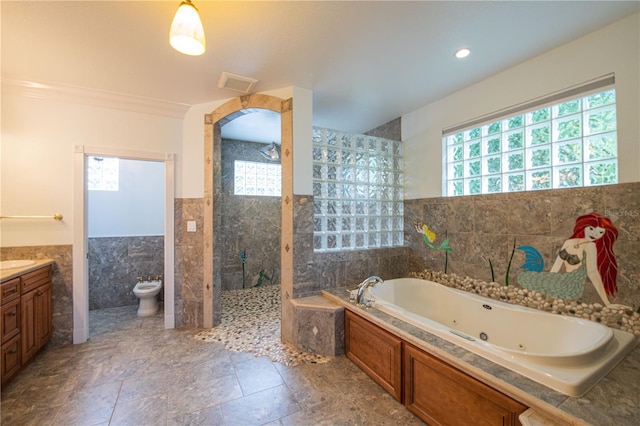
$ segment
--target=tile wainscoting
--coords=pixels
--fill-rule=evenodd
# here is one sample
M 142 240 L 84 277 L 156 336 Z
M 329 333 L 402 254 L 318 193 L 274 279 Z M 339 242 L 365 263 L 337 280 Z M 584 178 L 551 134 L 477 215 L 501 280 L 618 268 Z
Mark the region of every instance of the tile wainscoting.
M 138 304 L 138 300 L 133 293 L 133 289 L 137 281 L 137 277 L 142 277 L 146 279 L 150 276 L 155 277 L 164 275 L 164 236 L 128 236 L 126 237 L 93 237 L 88 239 L 89 261 L 89 310 L 119 307 Z
M 492 259 L 497 282 L 503 279 L 515 237 L 517 244 L 528 244 L 539 248 L 547 262 L 570 234 L 576 217 L 591 211 L 598 211 L 610 217 L 620 232 L 619 238 L 614 247 L 618 261 L 618 295 L 614 302 L 635 306 L 640 305 L 640 263 L 636 255 L 640 250 L 640 182 L 599 187 L 451 198 L 442 197 L 405 201 L 405 247 L 334 253 L 313 253 L 313 196 L 296 196 L 294 216 L 294 299 L 317 294 L 322 290 L 355 285 L 371 274 L 377 274 L 386 279 L 405 276 L 410 272 L 419 272 L 425 268 L 444 270 L 444 254 L 427 248 L 411 224 L 420 219 L 438 234 L 437 242 L 441 241 L 446 230 L 454 250 L 449 257 L 449 271 L 488 281 L 491 277 L 487 259 Z M 175 199 L 175 286 L 176 326 L 202 327 L 203 232 L 203 198 Z M 53 271 L 53 299 L 54 333 L 51 345 L 72 343 L 73 317 L 72 286 L 72 245 L 53 246 L 2 247 L 2 259 L 50 258 L 56 261 Z M 522 252 L 516 251 L 510 274 L 513 283 L 524 258 Z M 587 303 L 597 302 L 596 292 L 587 283 L 583 300 Z M 186 232 L 186 220 L 196 221 L 196 232 Z
M 541 253 L 545 261 L 545 271 L 549 270 L 565 240 L 571 236 L 576 217 L 595 211 L 610 218 L 618 230 L 619 236 L 614 248 L 618 265 L 617 296 L 611 302 L 632 306 L 636 309 L 640 304 L 640 262 L 636 254 L 640 252 L 640 183 L 621 184 L 584 188 L 524 192 L 503 194 L 457 197 L 440 197 L 405 201 L 405 241 L 412 250 L 408 268 L 414 273 L 426 268 L 439 271 L 444 271 L 444 252 L 429 249 L 412 226 L 419 219 L 437 234 L 436 245 L 443 241 L 446 232 L 453 250 L 448 257 L 448 272 L 467 276 L 491 282 L 490 258 L 493 265 L 496 282 L 504 284 L 506 271 L 515 240 L 516 246 L 527 245 L 536 247 Z M 525 261 L 525 254 L 516 249 L 510 269 L 509 281 L 517 286 L 517 275 L 523 270 L 519 268 Z M 582 301 L 586 303 L 597 303 L 601 301 L 591 283 L 586 283 Z

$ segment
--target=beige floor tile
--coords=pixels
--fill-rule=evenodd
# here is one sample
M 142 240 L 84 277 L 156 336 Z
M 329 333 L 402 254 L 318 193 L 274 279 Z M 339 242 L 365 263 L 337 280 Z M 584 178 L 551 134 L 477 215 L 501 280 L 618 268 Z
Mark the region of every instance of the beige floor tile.
M 113 426 L 130 426 L 153 425 L 165 425 L 167 420 L 167 394 L 160 394 L 149 398 L 145 398 L 121 404 L 116 405 L 110 422 L 109 424 Z
M 299 411 L 299 406 L 288 389 L 285 385 L 279 386 L 262 391 L 222 404 L 221 407 L 225 423 L 229 425 L 261 425 L 278 419 Z
M 277 386 L 283 384 L 283 380 L 281 376 L 270 360 L 264 357 L 249 359 L 235 364 L 235 372 L 241 387 L 244 395 L 247 395 Z
M 203 410 L 187 414 L 180 414 L 170 415 L 167 422 L 167 426 L 212 426 L 217 425 L 222 426 L 224 423 L 222 412 L 220 406 L 213 406 L 215 407 L 210 407 Z
M 214 425 L 229 426 L 257 424 L 275 426 L 391 424 L 416 425 L 422 423 L 386 393 L 355 365 L 343 356 L 330 359 L 324 363 L 314 363 L 314 357 L 301 356 L 298 363 L 287 365 L 247 352 L 238 352 L 226 349 L 224 343 L 203 341 L 196 338 L 201 330 L 180 329 L 164 330 L 162 313 L 146 318 L 137 318 L 135 306 L 90 312 L 91 338 L 86 343 L 60 348 L 47 348 L 10 384 L 2 389 L 0 421 L 1 426 L 48 425 L 136 425 Z M 228 316 L 250 316 L 251 308 L 246 292 L 242 292 L 243 312 L 234 315 L 226 306 Z M 251 344 L 255 344 L 255 332 Z
M 242 391 L 235 375 L 231 374 L 226 376 L 213 379 L 207 383 L 201 383 L 190 387 L 175 389 L 169 393 L 168 400 L 168 410 L 171 415 L 183 413 L 185 414 L 200 411 L 204 409 L 222 404 L 228 401 L 239 399 L 243 397 Z

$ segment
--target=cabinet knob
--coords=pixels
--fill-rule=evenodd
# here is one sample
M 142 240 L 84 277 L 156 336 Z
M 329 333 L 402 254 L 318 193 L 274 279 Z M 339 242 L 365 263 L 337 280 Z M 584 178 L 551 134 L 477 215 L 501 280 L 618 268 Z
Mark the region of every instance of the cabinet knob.
M 9 316 L 14 317 L 18 314 L 17 313 L 16 311 L 13 311 L 9 313 Z
M 17 353 L 17 351 L 18 350 L 14 349 L 7 352 L 12 355 L 13 355 Z
M 39 290 L 36 294 L 37 296 L 41 296 L 45 293 L 44 292 L 40 290 L 40 292 Z
M 3 293 L 3 296 L 8 296 L 16 293 L 17 292 L 17 288 L 12 288 L 12 289 Z

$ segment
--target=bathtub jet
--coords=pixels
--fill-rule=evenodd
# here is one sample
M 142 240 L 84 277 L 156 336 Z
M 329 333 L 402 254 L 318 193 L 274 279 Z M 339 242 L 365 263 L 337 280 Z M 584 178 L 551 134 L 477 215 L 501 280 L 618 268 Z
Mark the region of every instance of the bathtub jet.
M 366 287 L 365 297 L 373 299 L 375 308 L 398 318 L 562 393 L 571 396 L 582 396 L 615 366 L 622 358 L 634 348 L 637 340 L 634 335 L 619 330 L 615 330 L 591 321 L 548 313 L 534 309 L 492 300 L 426 280 L 411 278 L 386 280 L 383 286 Z

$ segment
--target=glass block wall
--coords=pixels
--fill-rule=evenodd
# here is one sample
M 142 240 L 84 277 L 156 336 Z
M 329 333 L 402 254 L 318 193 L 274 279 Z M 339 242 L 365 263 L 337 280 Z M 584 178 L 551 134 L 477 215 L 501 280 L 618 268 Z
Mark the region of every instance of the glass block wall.
M 314 252 L 334 251 L 399 246 L 403 245 L 403 163 L 401 142 L 387 139 L 320 128 L 313 128 L 313 178 L 314 204 Z
M 618 182 L 616 99 L 615 89 L 610 89 L 511 116 L 451 134 L 446 134 L 443 139 L 447 160 L 446 179 L 447 183 L 446 192 L 447 196 L 469 195 L 614 184 Z

